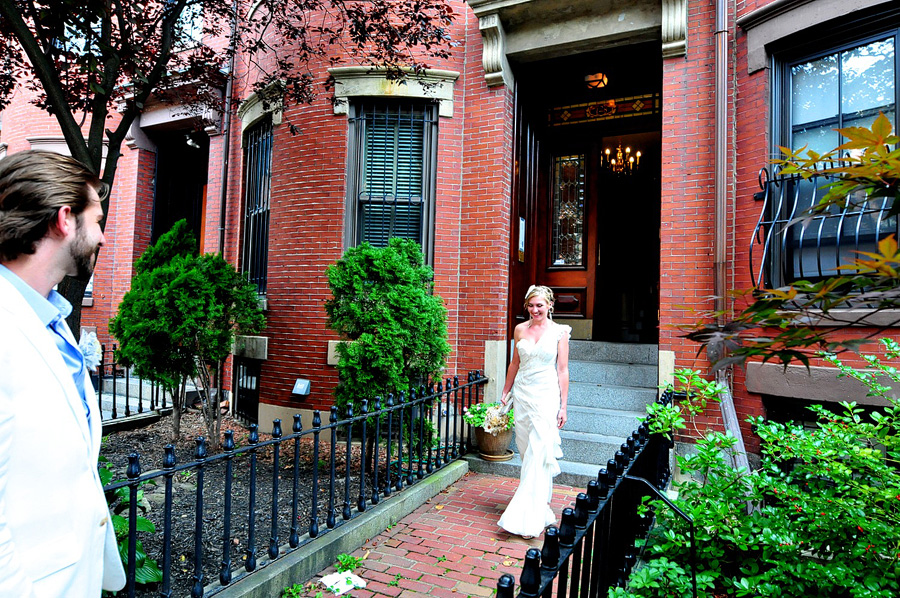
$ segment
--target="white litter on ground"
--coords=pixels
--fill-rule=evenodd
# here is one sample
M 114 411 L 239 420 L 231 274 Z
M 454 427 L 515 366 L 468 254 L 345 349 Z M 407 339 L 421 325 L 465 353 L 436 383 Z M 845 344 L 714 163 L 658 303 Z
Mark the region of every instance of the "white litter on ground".
M 347 572 L 335 572 L 322 578 L 319 583 L 325 586 L 328 590 L 336 595 L 340 595 L 352 589 L 360 589 L 366 587 L 366 582 L 355 574 Z

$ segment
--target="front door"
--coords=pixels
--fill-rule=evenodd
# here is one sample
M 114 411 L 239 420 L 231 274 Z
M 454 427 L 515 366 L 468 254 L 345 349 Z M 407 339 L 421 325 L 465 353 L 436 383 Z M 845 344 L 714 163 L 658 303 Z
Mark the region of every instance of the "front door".
M 596 291 L 595 286 L 598 254 L 597 249 L 597 222 L 598 210 L 597 191 L 598 175 L 596 149 L 590 145 L 564 144 L 550 152 L 548 184 L 542 201 L 537 202 L 537 224 L 533 253 L 537 269 L 536 280 L 553 289 L 556 296 L 554 316 L 557 320 L 564 319 L 572 326 L 574 338 L 591 338 Z
M 624 342 L 658 343 L 659 184 L 658 170 L 659 134 L 651 133 L 601 138 L 586 142 L 564 142 L 551 148 L 548 162 L 549 170 L 544 200 L 537 202 L 537 230 L 534 236 L 534 255 L 538 280 L 555 290 L 556 300 L 554 317 L 572 326 L 574 338 Z M 614 166 L 618 152 L 627 165 L 620 171 Z
M 574 339 L 651 343 L 658 343 L 658 313 L 661 121 L 660 80 L 652 73 L 661 72 L 657 48 L 641 46 L 634 50 L 635 65 L 645 67 L 613 69 L 619 54 L 612 51 L 529 64 L 522 72 L 517 93 L 517 135 L 513 202 L 510 328 L 525 318 L 521 300 L 529 283 L 551 286 L 556 296 L 554 319 L 572 326 Z M 605 65 L 604 86 L 600 89 L 586 84 L 599 65 Z M 560 81 L 559 85 L 547 86 L 547 80 Z

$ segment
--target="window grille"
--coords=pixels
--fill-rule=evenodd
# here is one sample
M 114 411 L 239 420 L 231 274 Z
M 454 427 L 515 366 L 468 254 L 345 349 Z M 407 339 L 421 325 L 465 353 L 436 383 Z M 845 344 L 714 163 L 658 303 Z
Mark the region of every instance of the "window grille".
M 897 29 L 851 39 L 844 35 L 824 35 L 812 44 L 804 42 L 793 49 L 777 55 L 773 113 L 773 138 L 777 145 L 799 150 L 804 147 L 821 155 L 838 147 L 844 141 L 836 129 L 855 126 L 869 127 L 881 112 L 897 127 Z M 853 271 L 840 267 L 852 262 L 862 251 L 875 251 L 879 240 L 897 232 L 897 218 L 886 218 L 892 203 L 886 198 L 868 198 L 859 193 L 851 197 L 845 208 L 834 207 L 810 220 L 797 220 L 811 207 L 818 204 L 827 191 L 824 187 L 833 179 L 821 174 L 805 180 L 795 176 L 785 176 L 776 170 L 770 180 L 766 170 L 760 180 L 763 191 L 756 197 L 764 200 L 751 247 L 751 266 L 756 287 L 776 288 L 800 280 L 814 281 Z
M 242 259 L 242 269 L 251 283 L 255 284 L 260 295 L 265 295 L 267 291 L 267 260 L 269 233 L 271 171 L 273 132 L 271 119 L 267 118 L 252 127 L 245 133 L 244 156 L 244 215 Z
M 868 198 L 862 193 L 854 194 L 843 208 L 835 206 L 805 222 L 798 219 L 806 209 L 818 203 L 828 190 L 822 187 L 834 178 L 819 174 L 805 181 L 796 176 L 784 176 L 777 174 L 769 180 L 764 173 L 761 178 L 763 204 L 761 214 L 755 229 L 750 254 L 750 262 L 756 288 L 778 288 L 799 280 L 815 281 L 840 274 L 852 274 L 854 269 L 838 268 L 850 263 L 863 251 L 875 251 L 878 241 L 892 234 L 898 235 L 897 217 L 886 217 L 893 202 L 890 198 Z
M 379 247 L 386 246 L 391 236 L 417 240 L 430 262 L 433 234 L 435 170 L 437 127 L 436 113 L 432 104 L 409 104 L 377 102 L 365 102 L 355 105 L 355 115 L 350 119 L 351 141 L 351 157 L 348 196 L 352 203 L 348 207 L 348 233 L 354 245 L 365 241 Z

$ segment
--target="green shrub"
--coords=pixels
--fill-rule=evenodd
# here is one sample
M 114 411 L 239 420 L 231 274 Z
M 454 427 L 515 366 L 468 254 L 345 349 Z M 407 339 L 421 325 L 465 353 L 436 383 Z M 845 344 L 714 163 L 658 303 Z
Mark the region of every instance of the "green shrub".
M 117 314 L 110 322 L 110 332 L 119 342 L 117 358 L 122 365 L 133 367 L 136 374 L 142 378 L 160 383 L 173 395 L 173 436 L 179 435 L 180 414 L 184 407 L 186 381 L 193 379 L 204 397 L 208 396 L 217 365 L 230 354 L 236 333 L 252 333 L 261 330 L 265 324 L 254 287 L 218 254 L 197 255 L 195 239 L 183 219 L 150 247 L 136 263 L 131 288 L 124 296 Z M 204 401 L 203 408 L 211 451 L 218 446 L 219 407 L 216 401 Z
M 110 511 L 117 544 L 118 552 L 126 571 L 128 567 L 128 542 L 129 526 L 128 519 L 121 513 L 127 513 L 130 503 L 130 487 L 122 487 L 105 494 Z M 135 559 L 135 582 L 140 585 L 155 583 L 162 581 L 163 576 L 157 562 L 148 556 L 139 538 L 136 542 Z M 105 456 L 100 456 L 98 466 L 100 479 L 103 487 L 113 482 L 113 474 L 106 464 L 107 460 Z M 154 524 L 147 518 L 137 514 L 136 521 L 136 532 L 145 532 L 154 533 L 156 529 Z M 148 505 L 143 495 L 143 490 L 137 489 L 136 498 L 139 513 L 147 512 Z
M 393 238 L 387 247 L 377 248 L 365 243 L 350 249 L 327 272 L 332 298 L 325 303 L 329 326 L 346 341 L 338 345 L 339 361 L 338 365 L 339 383 L 335 391 L 336 404 L 343 409 L 349 403 L 353 403 L 356 414 L 363 399 L 367 399 L 372 408 L 375 397 L 421 385 L 441 372 L 450 349 L 447 339 L 446 310 L 440 297 L 433 294 L 433 271 L 425 263 L 420 247 L 413 241 Z
M 711 434 L 696 444 L 697 453 L 678 458 L 679 467 L 691 478 L 675 485 L 679 493 L 675 503 L 694 519 L 699 578 L 712 583 L 719 595 L 766 597 L 849 597 L 884 598 L 900 596 L 900 402 L 886 394 L 891 389 L 880 384 L 875 375 L 846 367 L 832 356 L 828 359 L 841 369 L 841 375 L 855 378 L 868 385 L 871 395 L 883 397 L 889 404 L 866 416 L 855 403 L 842 403 L 839 413 L 818 406 L 810 407 L 817 420 L 815 428 L 751 419 L 761 439 L 761 466 L 756 471 L 736 470 L 727 455 L 736 442 L 733 437 L 720 433 Z M 658 522 L 648 541 L 646 557 L 652 567 L 648 573 L 632 575 L 628 590 L 610 591 L 610 596 L 682 596 L 689 585 L 689 538 L 687 524 L 669 512 L 661 502 L 653 502 Z M 875 356 L 865 356 L 870 367 L 899 383 L 898 371 Z M 900 345 L 885 339 L 886 356 L 891 360 L 900 356 Z

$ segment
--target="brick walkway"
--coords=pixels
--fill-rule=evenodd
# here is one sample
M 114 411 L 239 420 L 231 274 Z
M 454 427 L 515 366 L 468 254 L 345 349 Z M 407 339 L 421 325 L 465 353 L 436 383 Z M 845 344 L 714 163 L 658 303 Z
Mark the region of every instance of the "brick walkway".
M 498 578 L 505 572 L 513 574 L 517 584 L 523 558 L 529 547 L 541 548 L 542 536 L 528 541 L 509 534 L 497 526 L 499 516 L 510 500 L 519 480 L 478 473 L 469 473 L 457 482 L 353 553 L 364 560 L 355 573 L 366 581 L 367 588 L 353 590 L 343 595 L 355 598 L 433 596 L 441 598 L 488 597 L 494 592 Z M 558 519 L 563 508 L 574 505 L 576 494 L 584 490 L 555 485 L 552 504 Z M 323 576 L 336 571 L 330 566 L 311 581 L 316 583 Z M 318 586 L 309 589 L 305 595 L 313 596 L 324 588 Z

